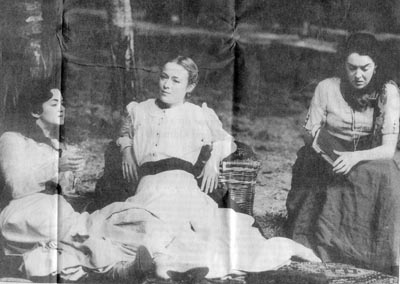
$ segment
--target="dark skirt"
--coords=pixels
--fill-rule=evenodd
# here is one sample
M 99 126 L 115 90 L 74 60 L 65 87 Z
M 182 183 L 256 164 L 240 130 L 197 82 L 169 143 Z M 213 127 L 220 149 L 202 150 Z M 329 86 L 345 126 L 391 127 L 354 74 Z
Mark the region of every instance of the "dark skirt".
M 400 171 L 393 160 L 380 160 L 363 162 L 355 166 L 347 176 L 333 174 L 332 167 L 316 154 L 310 146 L 304 146 L 298 153 L 298 157 L 293 168 L 292 187 L 287 200 L 288 219 L 286 225 L 288 237 L 313 249 L 323 261 L 346 263 L 391 274 L 393 267 L 398 266 L 400 229 Z

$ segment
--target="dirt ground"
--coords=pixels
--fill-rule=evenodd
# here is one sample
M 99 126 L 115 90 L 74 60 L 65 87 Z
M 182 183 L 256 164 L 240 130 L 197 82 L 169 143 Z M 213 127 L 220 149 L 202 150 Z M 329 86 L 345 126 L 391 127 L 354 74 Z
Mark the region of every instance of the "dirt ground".
M 281 234 L 280 229 L 286 215 L 285 203 L 288 192 L 290 189 L 292 166 L 296 157 L 296 152 L 301 146 L 303 141 L 300 135 L 300 130 L 302 122 L 301 115 L 287 117 L 264 117 L 253 121 L 245 120 L 249 128 L 249 132 L 237 136 L 238 140 L 243 141 L 248 145 L 252 146 L 261 163 L 261 168 L 258 175 L 254 205 L 254 215 L 262 227 L 266 236 L 270 237 Z
M 296 151 L 302 146 L 302 139 L 300 135 L 301 124 L 304 118 L 304 113 L 281 117 L 283 116 L 269 116 L 252 118 L 242 115 L 236 116 L 236 125 L 234 129 L 236 140 L 243 142 L 252 147 L 258 158 L 261 162 L 261 168 L 259 172 L 256 187 L 256 193 L 254 205 L 254 214 L 257 220 L 260 224 L 266 236 L 270 237 L 282 234 L 280 230 L 286 214 L 285 203 L 286 197 L 290 188 L 291 174 L 291 169 L 296 157 Z M 104 164 L 104 152 L 111 139 L 91 137 L 89 136 L 77 145 L 82 149 L 87 161 L 85 169 L 81 176 L 78 186 L 79 191 L 84 192 L 89 192 L 94 190 L 95 182 L 102 175 Z M 229 129 L 231 125 L 229 108 L 217 110 L 217 113 L 223 122 L 225 129 Z

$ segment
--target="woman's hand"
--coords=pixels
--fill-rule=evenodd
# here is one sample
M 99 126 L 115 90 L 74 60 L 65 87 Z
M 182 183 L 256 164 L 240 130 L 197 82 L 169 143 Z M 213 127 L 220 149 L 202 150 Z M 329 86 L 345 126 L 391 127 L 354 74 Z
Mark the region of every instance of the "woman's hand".
M 122 168 L 123 178 L 127 180 L 129 182 L 134 182 L 138 180 L 137 166 L 135 161 L 134 158 L 133 148 L 131 147 L 125 147 L 122 153 Z
M 84 157 L 82 156 L 70 154 L 63 156 L 59 159 L 59 171 L 61 172 L 72 171 L 76 172 L 82 170 L 83 170 L 84 161 Z
M 218 185 L 219 167 L 219 163 L 216 159 L 211 156 L 209 160 L 206 163 L 201 173 L 198 177 L 199 178 L 203 177 L 201 187 L 200 189 L 207 194 L 212 192 L 216 189 Z
M 333 171 L 338 174 L 342 174 L 345 175 L 350 172 L 350 171 L 355 165 L 361 161 L 360 157 L 358 152 L 342 152 L 334 150 L 334 151 L 339 157 L 334 161 L 333 166 Z

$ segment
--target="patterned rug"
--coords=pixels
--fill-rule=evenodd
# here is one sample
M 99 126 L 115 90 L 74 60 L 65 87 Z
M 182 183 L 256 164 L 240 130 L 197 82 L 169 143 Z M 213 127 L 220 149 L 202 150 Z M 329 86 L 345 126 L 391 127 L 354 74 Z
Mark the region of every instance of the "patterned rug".
M 287 284 L 294 283 L 298 284 L 302 283 L 315 284 L 313 283 L 342 284 L 398 284 L 399 282 L 398 278 L 375 271 L 357 268 L 351 265 L 335 263 L 320 263 L 298 262 L 293 262 L 289 265 L 283 267 L 279 270 L 248 275 L 246 283 L 254 284 L 259 283 L 274 284 L 283 283 Z
M 269 271 L 258 273 L 251 273 L 246 276 L 234 277 L 227 279 L 204 279 L 190 284 L 208 284 L 212 283 L 219 284 L 399 284 L 398 278 L 375 271 L 357 268 L 351 265 L 334 263 L 320 263 L 298 262 L 292 262 L 291 264 L 283 267 L 276 271 Z M 177 282 L 154 279 L 149 279 L 144 283 L 151 284 L 172 284 Z
M 269 271 L 257 273 L 251 273 L 246 276 L 233 277 L 226 279 L 205 279 L 195 282 L 174 282 L 170 280 L 153 279 L 147 279 L 143 284 L 174 284 L 178 283 L 203 284 L 288 284 L 399 284 L 399 278 L 383 274 L 375 271 L 362 269 L 346 264 L 330 263 L 291 262 L 291 264 L 283 267 L 276 271 Z M 31 281 L 20 278 L 0 278 L 0 282 L 26 283 Z M 104 279 L 104 281 L 96 281 L 96 283 L 109 283 L 109 279 Z M 84 283 L 93 283 L 90 281 L 84 281 Z

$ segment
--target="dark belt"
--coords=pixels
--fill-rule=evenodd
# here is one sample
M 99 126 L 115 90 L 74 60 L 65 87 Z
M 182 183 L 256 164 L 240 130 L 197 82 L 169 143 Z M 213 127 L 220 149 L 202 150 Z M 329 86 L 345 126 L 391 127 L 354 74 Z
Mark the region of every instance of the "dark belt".
M 52 181 L 49 181 L 45 183 L 45 189 L 39 192 L 40 193 L 48 194 L 49 195 L 60 194 L 60 195 L 62 194 L 62 190 L 61 185 Z
M 147 162 L 140 166 L 138 170 L 139 178 L 139 179 L 147 175 L 154 175 L 162 172 L 174 170 L 182 170 L 194 175 L 194 168 L 193 164 L 187 161 L 176 158 L 168 158 L 162 160 L 151 162 Z
M 371 149 L 371 143 L 372 139 L 371 135 L 367 135 L 367 136 L 360 137 L 355 139 L 355 141 L 349 141 L 341 139 L 342 138 L 335 137 L 336 140 L 340 142 L 340 143 L 346 150 L 347 151 L 355 151 L 366 150 Z

